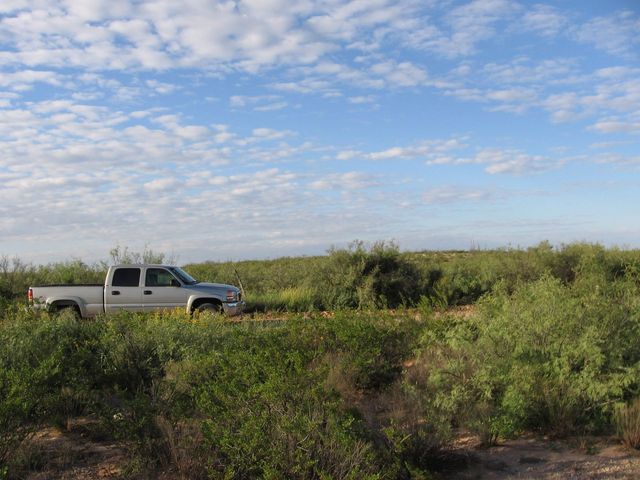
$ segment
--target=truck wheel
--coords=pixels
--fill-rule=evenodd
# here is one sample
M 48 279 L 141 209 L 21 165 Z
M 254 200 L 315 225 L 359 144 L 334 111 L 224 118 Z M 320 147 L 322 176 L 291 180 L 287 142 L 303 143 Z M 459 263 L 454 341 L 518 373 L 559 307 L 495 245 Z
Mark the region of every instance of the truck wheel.
M 199 305 L 196 310 L 199 314 L 215 314 L 222 313 L 222 307 L 220 304 L 208 303 L 204 303 L 200 305 Z
M 72 306 L 63 306 L 57 308 L 56 315 L 58 316 L 72 318 L 79 321 L 82 317 L 78 307 Z

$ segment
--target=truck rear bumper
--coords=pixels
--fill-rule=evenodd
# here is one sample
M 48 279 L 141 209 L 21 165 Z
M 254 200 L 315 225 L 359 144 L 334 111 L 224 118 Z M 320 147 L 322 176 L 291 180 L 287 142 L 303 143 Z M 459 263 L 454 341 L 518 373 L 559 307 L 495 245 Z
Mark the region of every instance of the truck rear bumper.
M 233 316 L 240 315 L 244 311 L 245 305 L 244 301 L 237 302 L 223 303 L 223 308 L 225 313 L 229 316 Z

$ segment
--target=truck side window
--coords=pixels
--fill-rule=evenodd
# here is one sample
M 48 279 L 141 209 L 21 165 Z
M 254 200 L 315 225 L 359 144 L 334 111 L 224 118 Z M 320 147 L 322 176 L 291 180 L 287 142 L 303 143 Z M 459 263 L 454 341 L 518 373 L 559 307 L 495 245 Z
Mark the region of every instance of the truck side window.
M 112 282 L 112 286 L 116 287 L 135 287 L 139 286 L 140 274 L 140 268 L 117 268 L 114 273 Z
M 172 286 L 172 281 L 176 279 L 170 272 L 164 269 L 158 268 L 148 268 L 146 271 L 145 282 L 145 286 L 152 287 L 167 287 Z

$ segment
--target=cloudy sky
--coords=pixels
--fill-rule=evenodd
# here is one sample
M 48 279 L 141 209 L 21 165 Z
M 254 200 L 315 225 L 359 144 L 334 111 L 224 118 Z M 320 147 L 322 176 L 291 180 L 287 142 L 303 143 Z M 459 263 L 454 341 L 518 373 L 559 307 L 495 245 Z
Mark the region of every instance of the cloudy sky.
M 0 5 L 0 253 L 39 263 L 74 258 L 90 261 L 107 258 L 109 250 L 118 244 L 139 251 L 145 246 L 176 255 L 181 262 L 271 257 L 323 253 L 330 245 L 343 246 L 353 240 L 396 240 L 403 249 L 441 249 L 533 245 L 546 238 L 555 244 L 580 240 L 640 248 L 640 3 L 636 0 L 519 0 L 151 0 L 1 0 Z

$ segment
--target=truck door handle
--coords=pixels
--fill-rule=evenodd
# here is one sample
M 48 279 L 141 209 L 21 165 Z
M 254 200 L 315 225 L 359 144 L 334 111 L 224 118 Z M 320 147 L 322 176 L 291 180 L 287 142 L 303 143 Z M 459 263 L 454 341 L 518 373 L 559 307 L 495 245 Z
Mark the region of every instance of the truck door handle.
M 144 293 L 144 295 L 151 295 L 153 292 L 149 290 L 145 290 Z
M 113 295 L 120 295 L 120 291 L 115 291 L 115 290 L 110 293 Z

